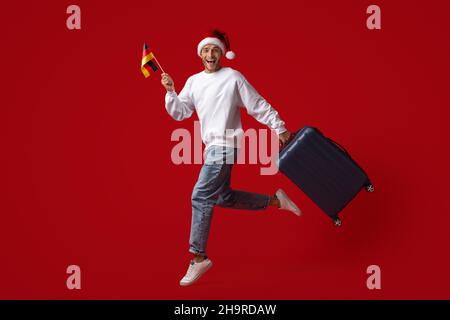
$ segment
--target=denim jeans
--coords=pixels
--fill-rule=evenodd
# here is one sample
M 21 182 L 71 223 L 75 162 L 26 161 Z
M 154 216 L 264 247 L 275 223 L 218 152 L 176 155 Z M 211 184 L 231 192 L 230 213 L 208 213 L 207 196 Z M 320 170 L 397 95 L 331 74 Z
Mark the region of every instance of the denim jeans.
M 190 247 L 189 251 L 199 255 L 206 256 L 206 247 L 213 214 L 213 209 L 216 205 L 222 207 L 246 210 L 262 210 L 268 207 L 270 197 L 265 195 L 230 189 L 232 165 L 236 162 L 238 154 L 238 149 L 227 147 L 210 145 L 205 152 L 205 160 L 200 172 L 198 180 L 193 190 L 192 197 L 192 216 L 190 238 Z

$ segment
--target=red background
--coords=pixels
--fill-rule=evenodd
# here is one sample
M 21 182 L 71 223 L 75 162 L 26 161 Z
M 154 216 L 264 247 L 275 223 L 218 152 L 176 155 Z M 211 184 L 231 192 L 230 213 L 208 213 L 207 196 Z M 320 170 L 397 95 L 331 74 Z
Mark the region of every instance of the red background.
M 1 7 L 1 48 L 2 64 L 0 236 L 0 299 L 403 299 L 449 298 L 449 159 L 449 33 L 447 1 L 281 1 L 271 2 L 230 0 L 226 2 L 106 1 L 48 1 L 8 2 Z M 179 91 L 188 76 L 202 69 L 195 47 L 205 32 L 216 26 L 228 32 L 237 59 L 225 64 L 239 70 L 279 112 L 291 131 L 311 124 L 343 144 L 368 172 L 377 189 L 373 195 L 363 192 L 342 212 L 343 227 L 337 230 L 323 213 L 283 175 L 260 176 L 259 165 L 236 165 L 233 174 L 233 188 L 271 194 L 281 185 L 299 204 L 305 214 L 300 218 L 272 209 L 261 213 L 216 209 L 207 251 L 216 265 L 194 287 L 182 288 L 177 284 L 187 268 L 191 193 L 201 165 L 173 165 L 170 158 L 172 130 L 179 128 L 193 129 L 194 118 L 176 123 L 164 110 L 164 92 L 157 73 L 145 80 L 139 69 L 143 42 L 147 41 L 165 70 L 172 75 Z M 381 6 L 382 30 L 366 29 L 366 8 L 373 3 Z M 80 265 L 82 290 L 66 289 L 66 267 L 72 264 Z M 81 30 L 66 29 L 66 7 L 74 3 L 81 7 Z M 373 263 L 381 267 L 382 290 L 368 290 L 366 268 Z M 243 111 L 244 128 L 265 128 Z

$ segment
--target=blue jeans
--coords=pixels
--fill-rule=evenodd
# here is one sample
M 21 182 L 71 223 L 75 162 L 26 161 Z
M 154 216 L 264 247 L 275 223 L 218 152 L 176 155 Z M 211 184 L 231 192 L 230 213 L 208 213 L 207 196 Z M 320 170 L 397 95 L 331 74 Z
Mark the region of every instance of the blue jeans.
M 232 168 L 237 159 L 238 149 L 212 145 L 207 148 L 205 157 L 205 161 L 201 169 L 198 180 L 193 190 L 192 197 L 192 216 L 190 238 L 190 252 L 199 255 L 206 256 L 206 247 L 213 213 L 213 209 L 215 205 L 222 207 L 246 210 L 262 210 L 267 208 L 270 200 L 270 196 L 236 190 L 232 190 L 230 186 Z

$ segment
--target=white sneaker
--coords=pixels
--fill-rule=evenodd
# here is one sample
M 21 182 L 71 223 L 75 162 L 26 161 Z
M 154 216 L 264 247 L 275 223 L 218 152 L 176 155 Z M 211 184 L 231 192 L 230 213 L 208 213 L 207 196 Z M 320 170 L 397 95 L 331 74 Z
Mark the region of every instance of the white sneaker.
M 303 213 L 301 211 L 296 205 L 286 194 L 282 189 L 278 189 L 276 192 L 276 196 L 280 202 L 280 209 L 291 211 L 298 216 L 299 216 Z
M 180 284 L 182 286 L 187 286 L 192 284 L 198 280 L 204 273 L 212 267 L 212 262 L 210 259 L 206 258 L 201 262 L 197 263 L 192 260 L 187 271 L 185 276 L 181 279 Z

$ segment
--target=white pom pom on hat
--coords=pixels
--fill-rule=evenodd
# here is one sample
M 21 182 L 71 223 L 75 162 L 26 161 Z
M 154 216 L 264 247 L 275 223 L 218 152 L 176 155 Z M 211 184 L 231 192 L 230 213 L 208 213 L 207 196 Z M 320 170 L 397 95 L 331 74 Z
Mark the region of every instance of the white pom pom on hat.
M 235 53 L 232 51 L 227 51 L 225 55 L 227 59 L 231 60 L 235 58 Z
M 201 56 L 201 51 L 203 47 L 209 44 L 212 44 L 218 46 L 227 59 L 231 60 L 235 58 L 235 52 L 231 51 L 229 39 L 225 33 L 216 29 L 214 29 L 203 39 L 202 39 L 198 45 L 197 50 L 198 55 Z

